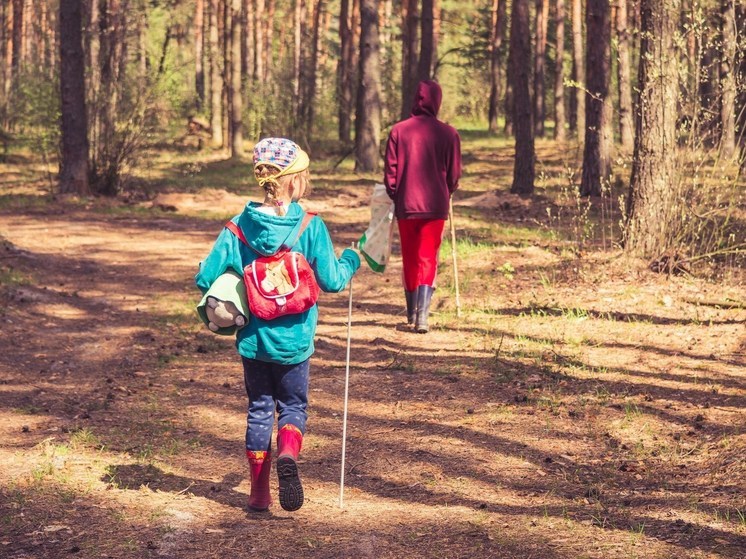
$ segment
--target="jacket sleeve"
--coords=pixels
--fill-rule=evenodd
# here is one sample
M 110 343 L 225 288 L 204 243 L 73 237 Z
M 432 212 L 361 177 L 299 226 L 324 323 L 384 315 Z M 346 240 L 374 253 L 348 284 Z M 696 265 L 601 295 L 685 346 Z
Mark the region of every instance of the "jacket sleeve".
M 447 184 L 450 194 L 453 194 L 458 188 L 462 169 L 461 154 L 460 137 L 457 131 L 454 128 L 453 132 L 454 136 L 452 142 L 447 168 Z
M 218 236 L 208 256 L 200 263 L 198 272 L 195 277 L 195 282 L 197 286 L 203 293 L 207 292 L 214 281 L 229 269 L 231 269 L 240 275 L 243 273 L 242 262 L 238 243 L 241 242 L 225 227 Z
M 360 266 L 360 259 L 357 253 L 351 249 L 345 249 L 339 259 L 337 259 L 328 229 L 321 218 L 315 217 L 312 222 L 314 226 L 310 236 L 304 233 L 304 245 L 309 249 L 303 252 L 311 257 L 307 258 L 321 290 L 325 292 L 339 292 L 345 289 L 349 281 Z
M 384 166 L 384 183 L 387 193 L 392 200 L 395 199 L 397 188 L 397 177 L 398 163 L 397 159 L 398 141 L 398 136 L 395 129 L 392 130 L 387 141 Z

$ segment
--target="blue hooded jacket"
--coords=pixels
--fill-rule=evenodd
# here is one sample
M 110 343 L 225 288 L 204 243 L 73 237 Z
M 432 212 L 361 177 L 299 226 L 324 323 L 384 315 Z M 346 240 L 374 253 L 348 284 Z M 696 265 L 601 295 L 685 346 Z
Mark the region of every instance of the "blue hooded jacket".
M 329 233 L 322 219 L 317 216 L 312 218 L 297 243 L 291 245 L 297 237 L 305 211 L 296 203 L 291 203 L 285 216 L 269 215 L 258 210 L 259 203 L 249 202 L 242 213 L 232 219 L 242 230 L 247 240 L 257 252 L 267 255 L 274 254 L 284 243 L 303 254 L 313 270 L 319 286 L 323 292 L 341 292 L 360 266 L 360 259 L 355 251 L 346 248 L 337 260 Z M 318 308 L 315 304 L 311 309 L 299 314 L 282 316 L 270 321 L 264 321 L 252 315 L 247 325 L 237 332 L 237 348 L 240 355 L 250 359 L 283 364 L 297 364 L 309 358 L 314 353 L 314 340 L 318 317 Z M 244 245 L 233 233 L 224 228 L 218 237 L 209 255 L 200 264 L 199 272 L 195 276 L 196 284 L 204 294 L 216 279 L 226 271 L 231 269 L 242 275 L 244 267 L 254 261 L 258 256 L 252 249 Z

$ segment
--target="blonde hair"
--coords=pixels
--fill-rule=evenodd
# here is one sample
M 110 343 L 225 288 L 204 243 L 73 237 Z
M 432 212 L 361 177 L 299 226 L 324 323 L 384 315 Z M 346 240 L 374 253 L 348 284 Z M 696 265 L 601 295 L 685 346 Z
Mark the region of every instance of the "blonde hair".
M 259 185 L 263 188 L 268 199 L 274 203 L 284 194 L 287 189 L 290 176 L 277 177 L 279 170 L 276 166 L 269 164 L 259 164 L 254 169 L 254 173 Z

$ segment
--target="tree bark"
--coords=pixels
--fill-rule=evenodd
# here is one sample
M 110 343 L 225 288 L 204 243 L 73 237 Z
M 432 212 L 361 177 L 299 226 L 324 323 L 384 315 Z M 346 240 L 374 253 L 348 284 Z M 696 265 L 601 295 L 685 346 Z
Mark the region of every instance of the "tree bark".
M 264 24 L 265 12 L 265 0 L 255 0 L 254 23 L 254 30 L 255 36 L 254 47 L 255 57 L 254 68 L 255 72 L 254 77 L 255 81 L 263 82 L 265 77 L 265 69 L 264 64 L 265 60 L 264 47 L 264 34 L 265 28 Z M 299 2 L 302 0 L 295 0 Z
M 224 142 L 223 131 L 222 111 L 223 79 L 220 62 L 222 58 L 222 54 L 220 48 L 218 20 L 220 16 L 220 4 L 219 0 L 210 0 L 209 29 L 209 40 L 210 50 L 209 57 L 210 79 L 210 101 L 211 115 L 210 122 L 212 134 L 211 141 L 211 145 L 216 148 L 222 147 Z
M 632 173 L 627 204 L 627 225 L 625 229 L 625 249 L 632 254 L 645 257 L 656 257 L 673 247 L 677 221 L 680 212 L 678 190 L 679 179 L 676 162 L 676 122 L 677 118 L 678 76 L 675 38 L 681 0 L 641 0 L 641 51 L 639 71 L 640 95 L 636 110 L 636 132 Z
M 117 193 L 119 168 L 116 154 L 117 120 L 119 113 L 121 90 L 121 83 L 126 56 L 125 47 L 127 7 L 121 0 L 101 0 L 99 8 L 99 92 L 93 110 L 97 115 L 92 143 L 91 176 L 93 190 L 100 194 L 111 196 Z
M 433 57 L 434 51 L 433 0 L 422 0 L 421 14 L 420 45 L 420 54 L 417 75 L 419 81 L 428 80 L 432 78 Z
M 352 95 L 352 32 L 350 26 L 349 0 L 340 0 L 339 32 L 340 38 L 340 55 L 338 60 L 337 73 L 338 115 L 338 130 L 339 140 L 347 144 L 351 141 Z
M 507 11 L 507 0 L 492 0 L 492 13 L 490 45 L 490 92 L 488 122 L 488 131 L 492 134 L 496 134 L 498 130 L 498 118 L 500 98 L 502 94 L 501 72 L 503 71 L 503 49 L 502 45 L 505 35 Z
M 720 142 L 721 154 L 726 158 L 732 157 L 735 152 L 736 142 L 736 94 L 737 90 L 736 81 L 737 32 L 735 6 L 734 0 L 721 0 L 721 7 L 720 16 L 721 20 L 722 50 L 720 61 L 720 81 L 721 101 L 720 105 L 721 125 L 721 135 Z
M 573 94 L 570 100 L 570 129 L 575 132 L 578 138 L 584 138 L 585 130 L 585 98 L 586 94 L 585 89 L 585 68 L 583 42 L 583 19 L 582 0 L 572 0 L 572 27 L 573 49 L 572 79 L 574 83 Z
M 60 83 L 61 105 L 61 152 L 59 182 L 60 193 L 72 193 L 84 196 L 90 194 L 88 170 L 88 148 L 86 110 L 85 103 L 84 56 L 82 40 L 82 11 L 81 0 L 60 0 L 59 11 L 60 39 Z
M 437 71 L 436 67 L 438 64 L 439 54 L 439 47 L 441 35 L 442 13 L 443 12 L 441 4 L 441 0 L 433 0 L 433 44 L 432 63 L 431 67 L 433 80 L 437 80 Z
M 230 109 L 231 115 L 231 157 L 236 160 L 243 155 L 242 97 L 241 93 L 242 77 L 241 71 L 242 67 L 241 54 L 242 0 L 231 0 L 231 31 L 230 35 L 231 47 Z
M 600 196 L 602 192 L 602 181 L 607 181 L 611 173 L 611 154 L 613 139 L 610 133 L 610 128 L 613 111 L 609 93 L 610 77 L 610 9 L 609 0 L 588 0 L 586 14 L 586 23 L 588 35 L 594 37 L 594 42 L 588 41 L 586 48 L 587 72 L 586 122 L 583 164 L 580 194 L 584 196 Z
M 201 110 L 204 104 L 205 95 L 204 84 L 203 53 L 203 36 L 204 14 L 204 0 L 195 0 L 194 34 L 195 71 L 195 79 L 196 101 L 197 110 Z
M 273 63 L 273 50 L 274 20 L 276 5 L 275 0 L 268 0 L 266 15 L 264 38 L 264 46 L 263 51 L 264 59 L 263 63 L 264 73 L 264 80 L 266 83 L 270 83 L 272 78 Z
M 13 47 L 12 52 L 12 67 L 14 75 L 18 75 L 23 55 L 25 20 L 24 0 L 13 0 L 13 14 L 12 43 Z
M 242 54 L 243 59 L 242 74 L 248 80 L 254 80 L 254 59 L 255 55 L 254 50 L 254 4 L 253 0 L 244 0 L 244 31 L 243 40 L 244 44 Z
M 566 126 L 565 105 L 564 82 L 565 77 L 564 70 L 565 20 L 565 0 L 556 0 L 556 10 L 555 15 L 556 27 L 555 72 L 554 95 L 554 107 L 555 117 L 554 138 L 559 141 L 564 141 L 566 138 Z
M 417 0 L 402 0 L 402 93 L 401 118 L 404 119 L 410 116 L 416 84 L 416 70 L 418 67 L 417 34 Z
M 301 69 L 302 63 L 302 30 L 304 22 L 304 13 L 301 0 L 295 0 L 294 5 L 294 15 L 293 22 L 294 26 L 293 59 L 293 94 L 295 114 L 299 114 L 301 101 L 300 96 Z
M 231 74 L 232 68 L 231 64 L 232 60 L 231 40 L 232 26 L 232 0 L 221 0 L 221 10 L 222 16 L 219 23 L 220 29 L 220 36 L 223 59 L 222 75 L 223 81 L 222 108 L 222 120 L 224 143 L 224 147 L 226 147 L 232 152 L 232 143 L 233 138 L 232 131 L 231 96 Z
M 741 173 L 746 172 L 746 85 L 742 85 L 737 98 L 736 115 L 736 124 L 738 132 L 738 141 L 741 158 Z M 740 45 L 746 45 L 746 6 L 739 4 L 736 8 L 736 16 L 737 28 L 739 31 L 738 40 Z M 738 83 L 742 84 L 746 84 L 746 55 L 743 54 L 743 47 L 737 69 L 738 75 Z
M 531 66 L 530 31 L 529 11 L 528 0 L 514 0 L 511 17 L 510 49 L 509 54 L 509 80 L 512 84 L 513 92 L 513 122 L 515 138 L 515 154 L 513 181 L 510 192 L 526 196 L 534 192 L 535 160 L 531 97 L 529 87 L 529 75 Z
M 305 109 L 303 123 L 307 139 L 311 137 L 314 123 L 315 113 L 314 101 L 316 93 L 317 81 L 320 28 L 321 15 L 323 10 L 323 0 L 316 0 L 313 15 L 313 31 L 310 56 L 307 73 L 303 103 Z
M 355 172 L 377 172 L 380 165 L 380 132 L 381 124 L 379 46 L 378 21 L 378 0 L 360 0 L 361 22 L 360 50 L 359 65 L 359 84 L 357 98 L 355 148 L 356 152 Z
M 618 58 L 617 69 L 617 77 L 619 93 L 619 106 L 620 142 L 625 151 L 629 151 L 634 145 L 634 134 L 632 114 L 632 100 L 630 54 L 630 36 L 628 26 L 627 0 L 617 0 L 616 21 L 617 54 Z
M 0 92 L 2 96 L 2 104 L 0 107 L 0 124 L 7 126 L 8 106 L 11 84 L 13 77 L 12 69 L 13 41 L 13 5 L 8 3 L 2 3 L 3 14 L 2 43 L 0 46 L 2 49 L 2 58 L 0 58 L 2 62 L 2 89 Z
M 540 137 L 544 137 L 545 127 L 546 110 L 545 103 L 545 68 L 549 5 L 549 0 L 536 0 L 536 49 L 534 55 L 534 131 L 536 136 Z

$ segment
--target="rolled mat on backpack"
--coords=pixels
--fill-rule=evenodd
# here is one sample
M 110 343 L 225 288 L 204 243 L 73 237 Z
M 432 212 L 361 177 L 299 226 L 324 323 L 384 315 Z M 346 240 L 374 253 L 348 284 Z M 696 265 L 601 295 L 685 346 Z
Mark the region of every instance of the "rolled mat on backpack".
M 227 271 L 216 279 L 208 290 L 203 296 L 197 307 L 197 311 L 200 318 L 207 327 L 209 320 L 206 313 L 207 297 L 213 297 L 222 301 L 229 301 L 235 304 L 238 309 L 245 317 L 247 324 L 249 319 L 249 308 L 245 288 L 242 277 L 233 271 Z M 228 327 L 220 328 L 215 333 L 221 335 L 233 335 L 238 329 L 236 325 Z

